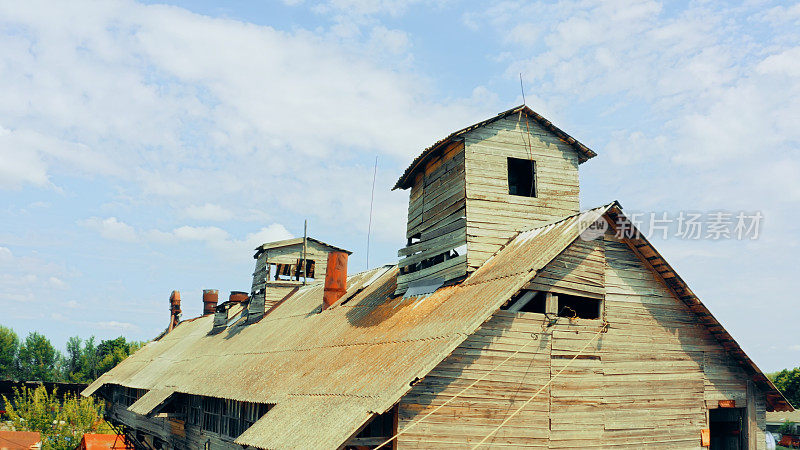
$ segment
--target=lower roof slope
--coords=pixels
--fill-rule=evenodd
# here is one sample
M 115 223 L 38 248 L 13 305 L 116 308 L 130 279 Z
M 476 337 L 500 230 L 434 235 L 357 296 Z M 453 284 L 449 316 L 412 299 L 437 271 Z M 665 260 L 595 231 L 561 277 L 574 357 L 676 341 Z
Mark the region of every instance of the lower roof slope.
M 150 390 L 129 409 L 140 414 L 147 414 L 175 392 L 276 405 L 235 441 L 240 444 L 263 448 L 338 447 L 356 432 L 371 416 L 387 411 L 409 390 L 412 381 L 423 377 L 477 329 L 516 292 L 598 218 L 622 215 L 620 205 L 613 203 L 520 234 L 459 285 L 441 288 L 429 296 L 405 298 L 393 296 L 398 272 L 396 266 L 381 267 L 348 278 L 348 292 L 336 305 L 320 313 L 323 287 L 319 284 L 304 287 L 273 309 L 259 322 L 244 326 L 240 321 L 218 334 L 210 334 L 213 316 L 184 321 L 160 340 L 153 341 L 92 383 L 82 394 L 89 395 L 107 383 Z M 766 391 L 774 409 L 792 408 L 746 356 L 742 361 Z M 239 314 L 242 306 L 234 306 L 233 314 Z

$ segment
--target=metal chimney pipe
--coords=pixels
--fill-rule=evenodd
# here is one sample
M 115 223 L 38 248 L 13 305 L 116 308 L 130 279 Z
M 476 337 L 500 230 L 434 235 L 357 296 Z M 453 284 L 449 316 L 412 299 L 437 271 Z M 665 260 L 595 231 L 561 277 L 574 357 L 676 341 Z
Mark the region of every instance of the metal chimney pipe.
M 347 268 L 348 254 L 344 252 L 334 251 L 328 254 L 327 266 L 326 270 L 324 290 L 323 295 L 323 303 L 322 308 L 325 309 L 331 306 L 343 296 L 347 290 Z
M 229 302 L 240 303 L 245 302 L 249 298 L 249 294 L 247 292 L 239 291 L 231 291 L 229 298 Z
M 203 301 L 204 307 L 203 312 L 203 316 L 214 314 L 217 306 L 219 293 L 217 289 L 207 289 L 203 291 Z
M 180 291 L 174 290 L 171 294 L 169 299 L 170 305 L 170 323 L 168 329 L 169 332 L 179 323 L 181 311 L 180 306 L 181 299 L 180 298 Z

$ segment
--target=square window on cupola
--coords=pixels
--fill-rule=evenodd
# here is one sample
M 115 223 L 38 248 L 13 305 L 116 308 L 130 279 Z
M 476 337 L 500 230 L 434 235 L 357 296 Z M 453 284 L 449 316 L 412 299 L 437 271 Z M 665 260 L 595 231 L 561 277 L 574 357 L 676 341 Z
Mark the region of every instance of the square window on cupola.
M 536 165 L 534 160 L 523 159 L 507 157 L 509 195 L 514 195 L 528 197 L 536 197 Z

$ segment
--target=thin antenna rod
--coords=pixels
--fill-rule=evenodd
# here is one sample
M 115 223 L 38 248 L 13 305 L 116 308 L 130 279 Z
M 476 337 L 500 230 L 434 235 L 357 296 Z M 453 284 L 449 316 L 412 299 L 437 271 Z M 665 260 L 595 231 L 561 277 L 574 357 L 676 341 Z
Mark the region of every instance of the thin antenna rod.
M 303 251 L 303 259 L 302 263 L 303 271 L 303 284 L 305 286 L 308 273 L 307 260 L 307 218 L 304 221 L 304 228 Z
M 523 82 L 522 73 L 519 73 L 520 83 L 521 91 L 523 99 L 523 105 L 526 105 L 526 102 L 524 88 Z
M 378 160 L 378 156 L 376 155 L 374 168 L 372 188 L 371 197 L 369 217 L 368 232 L 367 237 L 366 260 L 366 270 L 370 269 L 369 263 L 370 243 L 370 239 L 372 218 L 374 199 L 374 194 L 376 178 Z

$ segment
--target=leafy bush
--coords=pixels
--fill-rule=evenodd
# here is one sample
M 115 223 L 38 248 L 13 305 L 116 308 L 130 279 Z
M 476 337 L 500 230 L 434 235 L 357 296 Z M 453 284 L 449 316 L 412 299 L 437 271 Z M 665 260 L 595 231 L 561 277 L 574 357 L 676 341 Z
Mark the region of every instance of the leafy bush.
M 795 426 L 795 422 L 788 421 L 781 424 L 781 425 L 778 431 L 781 435 L 788 434 L 793 434 L 794 432 Z
M 78 445 L 84 433 L 115 433 L 103 419 L 103 404 L 90 397 L 85 398 L 70 394 L 65 395 L 63 400 L 59 399 L 55 390 L 49 393 L 43 385 L 33 389 L 24 388 L 16 389 L 12 401 L 4 397 L 6 412 L 11 426 L 17 431 L 35 431 L 41 433 L 43 448 L 57 450 L 72 450 Z

